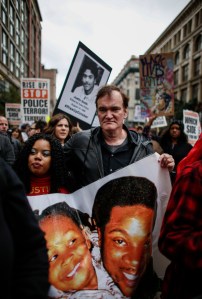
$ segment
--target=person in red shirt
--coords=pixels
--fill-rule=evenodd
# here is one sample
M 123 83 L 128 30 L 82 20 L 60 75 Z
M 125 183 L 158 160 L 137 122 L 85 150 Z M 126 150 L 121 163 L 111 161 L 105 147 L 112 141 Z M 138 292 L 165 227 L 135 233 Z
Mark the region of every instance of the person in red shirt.
M 65 170 L 64 165 L 64 160 L 63 151 L 60 143 L 57 139 L 47 134 L 41 133 L 39 134 L 35 134 L 26 141 L 20 154 L 20 155 L 15 164 L 15 169 L 18 175 L 24 184 L 26 190 L 27 196 L 40 195 L 54 193 L 68 193 L 71 188 L 71 185 L 68 179 L 68 175 Z
M 177 175 L 170 197 L 162 225 L 159 241 L 159 249 L 171 262 L 166 271 L 163 283 L 162 292 L 162 299 L 197 299 L 202 298 L 202 288 L 201 284 L 202 274 L 202 204 L 201 200 L 202 192 L 202 141 L 201 136 L 189 153 L 179 164 L 177 168 Z

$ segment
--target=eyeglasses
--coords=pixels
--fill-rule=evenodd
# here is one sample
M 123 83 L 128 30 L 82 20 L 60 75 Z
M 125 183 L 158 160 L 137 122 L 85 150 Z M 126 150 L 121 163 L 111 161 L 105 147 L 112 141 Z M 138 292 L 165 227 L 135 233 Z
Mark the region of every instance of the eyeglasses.
M 34 127 L 35 128 L 31 128 L 33 127 L 29 128 L 29 131 L 37 129 Z

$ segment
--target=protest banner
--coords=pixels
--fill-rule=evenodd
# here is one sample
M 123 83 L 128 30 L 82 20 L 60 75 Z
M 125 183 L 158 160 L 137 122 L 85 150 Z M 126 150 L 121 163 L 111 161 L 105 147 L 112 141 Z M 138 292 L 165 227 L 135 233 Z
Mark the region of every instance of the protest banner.
M 112 69 L 100 58 L 82 43 L 79 42 L 69 70 L 66 78 L 60 95 L 55 108 L 53 114 L 59 113 L 64 113 L 69 115 L 74 125 L 78 123 L 82 129 L 86 129 L 91 128 L 94 121 L 96 110 L 95 100 L 97 92 L 99 88 L 107 83 L 110 73 Z
M 199 118 L 199 114 L 196 112 L 188 110 L 183 110 L 183 117 L 184 131 L 187 135 L 188 137 L 188 141 L 193 147 L 199 136 L 201 132 L 201 127 Z
M 17 103 L 6 103 L 5 106 L 5 115 L 10 125 L 19 126 L 21 123 L 21 104 Z
M 134 122 L 138 122 L 145 123 L 145 117 L 142 115 L 141 110 L 141 105 L 135 105 L 134 117 L 133 121 L 134 119 Z
M 159 128 L 166 127 L 167 125 L 166 117 L 164 116 L 160 116 L 156 118 L 153 122 L 151 126 L 152 130 L 154 128 Z M 147 118 L 147 121 L 149 121 L 149 118 Z
M 162 53 L 158 54 L 152 54 L 140 55 L 140 63 L 139 61 L 140 69 L 140 91 L 141 113 L 144 118 L 154 115 L 161 116 L 172 116 L 174 113 L 174 84 L 173 67 L 174 69 L 173 53 Z
M 45 233 L 50 264 L 49 275 L 51 286 L 48 298 L 94 298 L 121 299 L 134 297 L 136 289 L 143 276 L 147 264 L 153 249 L 154 268 L 159 278 L 163 278 L 167 266 L 170 262 L 160 254 L 157 244 L 161 225 L 171 190 L 171 184 L 168 170 L 161 168 L 158 162 L 159 154 L 151 155 L 70 194 L 52 194 L 28 197 L 29 202 L 39 221 L 39 225 Z M 153 221 L 156 217 L 154 227 Z M 157 206 L 157 213 L 154 212 Z
M 51 115 L 50 114 L 50 80 L 48 79 L 32 78 L 22 78 L 21 81 L 21 107 L 22 119 L 22 123 L 31 123 L 35 121 L 40 119 L 46 121 L 47 116 Z

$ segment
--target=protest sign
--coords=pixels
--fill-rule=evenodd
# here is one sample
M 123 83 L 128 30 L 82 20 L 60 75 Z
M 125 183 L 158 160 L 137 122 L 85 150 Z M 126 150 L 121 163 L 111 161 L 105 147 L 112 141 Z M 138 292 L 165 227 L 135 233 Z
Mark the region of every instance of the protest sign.
M 134 117 L 133 121 L 134 119 L 134 122 L 139 122 L 144 123 L 145 121 L 145 117 L 143 117 L 143 114 L 141 112 L 141 105 L 135 105 Z
M 100 58 L 82 43 L 79 42 L 72 62 L 66 78 L 60 95 L 55 108 L 53 114 L 55 114 L 60 112 L 69 115 L 74 125 L 78 123 L 82 129 L 87 129 L 91 127 L 93 123 L 95 116 L 96 110 L 95 99 L 99 88 L 107 83 L 111 70 L 111 68 Z
M 22 78 L 21 81 L 21 99 L 22 123 L 26 122 L 31 123 L 35 121 L 40 119 L 46 121 L 47 116 L 51 115 L 50 114 L 50 80 L 48 79 L 30 78 Z
M 166 127 L 167 125 L 166 117 L 164 116 L 159 116 L 161 117 L 157 117 L 153 122 L 151 126 L 152 130 L 154 128 L 157 128 Z M 149 118 L 147 118 L 147 121 L 149 121 Z
M 143 276 L 148 260 L 153 249 L 154 268 L 159 278 L 163 278 L 167 266 L 169 261 L 158 252 L 158 238 L 162 220 L 168 201 L 171 189 L 170 177 L 167 169 L 161 168 L 158 162 L 159 154 L 153 154 L 97 181 L 71 194 L 53 194 L 27 197 L 31 206 L 38 218 L 40 227 L 45 233 L 50 264 L 49 275 L 51 286 L 49 298 L 114 298 L 118 299 L 131 298 Z M 157 211 L 155 224 L 153 229 L 153 221 L 155 217 L 155 209 L 157 205 Z
M 199 136 L 201 132 L 201 128 L 200 123 L 199 116 L 197 112 L 187 110 L 183 110 L 183 116 L 184 132 L 187 134 L 188 138 L 188 142 L 193 145 L 194 145 L 196 141 L 197 141 Z
M 5 106 L 5 115 L 10 125 L 12 125 L 19 126 L 21 123 L 21 104 L 15 103 L 6 103 Z
M 145 118 L 153 115 L 162 116 L 172 116 L 174 113 L 174 81 L 173 70 L 174 64 L 173 57 L 173 53 L 162 53 L 158 54 L 148 54 L 140 56 L 140 95 L 141 109 L 141 113 Z

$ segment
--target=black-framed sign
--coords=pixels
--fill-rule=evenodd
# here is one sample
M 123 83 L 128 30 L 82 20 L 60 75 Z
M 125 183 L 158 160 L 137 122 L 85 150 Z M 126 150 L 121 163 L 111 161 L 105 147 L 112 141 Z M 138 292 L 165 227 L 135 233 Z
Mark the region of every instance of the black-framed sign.
M 108 65 L 100 58 L 82 43 L 79 42 L 69 70 L 67 75 L 60 95 L 53 113 L 54 115 L 57 113 L 63 113 L 68 114 L 75 126 L 78 121 L 81 129 L 87 129 L 91 127 L 94 121 L 95 116 L 96 112 L 96 108 L 95 101 L 96 95 L 100 87 L 106 84 L 110 75 L 112 68 Z

